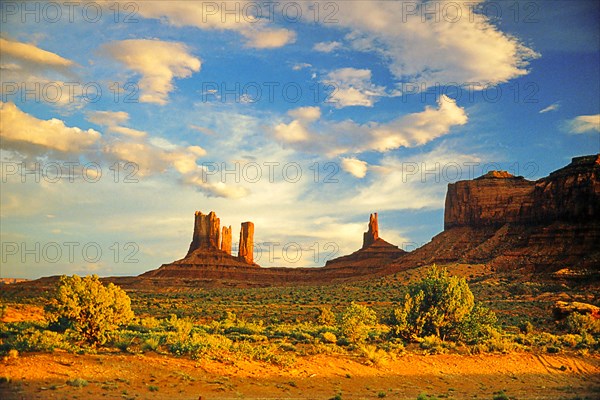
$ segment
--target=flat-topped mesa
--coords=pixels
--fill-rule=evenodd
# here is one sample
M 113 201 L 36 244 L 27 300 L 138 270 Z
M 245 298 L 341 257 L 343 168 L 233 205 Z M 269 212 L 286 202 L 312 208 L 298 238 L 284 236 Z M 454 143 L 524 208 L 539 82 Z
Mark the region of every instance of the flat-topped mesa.
M 254 224 L 251 222 L 243 222 L 241 225 L 239 245 L 238 256 L 239 259 L 249 264 L 254 264 L 253 259 L 253 246 Z
M 189 255 L 195 250 L 199 248 L 210 249 L 220 249 L 220 220 L 212 210 L 209 214 L 204 214 L 199 211 L 195 211 L 195 218 L 193 238 L 187 255 Z
M 368 231 L 363 233 L 363 244 L 362 249 L 366 248 L 373 244 L 379 237 L 378 222 L 378 217 L 376 213 L 370 215 L 370 219 L 369 222 Z
M 227 253 L 227 254 L 231 254 L 232 246 L 232 230 L 231 226 L 227 227 L 223 226 L 222 228 L 221 241 L 221 250 Z

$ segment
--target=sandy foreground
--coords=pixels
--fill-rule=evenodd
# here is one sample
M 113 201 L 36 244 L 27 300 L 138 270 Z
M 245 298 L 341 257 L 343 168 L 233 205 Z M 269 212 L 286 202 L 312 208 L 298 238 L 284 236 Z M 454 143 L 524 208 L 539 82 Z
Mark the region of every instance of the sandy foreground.
M 228 363 L 180 358 L 149 353 L 142 355 L 120 354 L 79 355 L 59 352 L 48 354 L 27 354 L 0 363 L 0 376 L 10 377 L 10 383 L 0 383 L 0 399 L 200 399 L 329 399 L 341 392 L 342 399 L 415 399 L 422 392 L 443 398 L 464 399 L 470 398 L 493 399 L 494 393 L 502 390 L 512 399 L 600 399 L 600 355 L 538 355 L 527 353 L 518 353 L 503 355 L 406 355 L 377 366 L 365 365 L 364 359 L 336 356 L 315 356 L 299 358 L 292 367 L 282 368 L 268 364 L 244 361 Z M 88 382 L 86 387 L 73 387 L 66 382 L 80 377 Z

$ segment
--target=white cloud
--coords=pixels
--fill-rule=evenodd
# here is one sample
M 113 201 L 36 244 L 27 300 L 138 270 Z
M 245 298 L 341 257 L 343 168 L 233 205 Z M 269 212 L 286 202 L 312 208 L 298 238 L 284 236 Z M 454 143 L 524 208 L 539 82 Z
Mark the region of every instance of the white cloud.
M 330 53 L 338 49 L 342 48 L 342 43 L 337 41 L 333 41 L 329 42 L 321 42 L 317 43 L 313 46 L 313 50 L 320 52 L 326 53 Z
M 368 151 L 374 151 L 385 152 L 402 147 L 413 147 L 422 145 L 449 133 L 452 127 L 464 125 L 469 121 L 464 109 L 456 105 L 455 101 L 442 94 L 438 100 L 437 107 L 427 106 L 423 111 L 402 116 L 383 124 L 373 121 L 362 124 L 358 124 L 351 120 L 335 122 L 314 119 L 316 112 L 308 119 L 303 119 L 298 117 L 308 113 L 302 109 L 290 110 L 289 115 L 296 118 L 287 124 L 283 122 L 277 124 L 273 129 L 273 133 L 276 139 L 283 143 L 291 146 L 297 150 L 313 153 L 324 154 L 331 157 L 347 153 L 356 154 Z
M 386 96 L 384 87 L 377 86 L 371 82 L 372 72 L 368 69 L 342 68 L 328 73 L 327 78 L 324 82 L 329 85 L 333 85 L 335 89 L 329 97 L 328 101 L 334 104 L 336 108 L 341 108 L 349 106 L 359 106 L 372 107 L 379 97 Z
M 557 102 L 546 107 L 539 111 L 539 113 L 544 113 L 557 110 L 560 108 L 560 104 Z
M 341 158 L 341 166 L 343 170 L 358 178 L 364 178 L 367 172 L 368 166 L 367 162 L 360 160 L 356 158 L 351 157 L 349 158 Z
M 57 151 L 65 153 L 79 153 L 87 151 L 100 140 L 101 134 L 93 129 L 83 130 L 77 127 L 69 127 L 65 125 L 64 121 L 54 118 L 47 120 L 38 119 L 22 111 L 12 102 L 4 103 L 0 102 L 0 137 L 2 137 L 2 148 L 36 154 L 42 154 L 48 151 Z
M 312 64 L 306 63 L 297 63 L 293 65 L 292 68 L 295 71 L 299 71 L 306 68 L 311 68 L 312 66 Z
M 139 14 L 146 18 L 153 18 L 177 27 L 186 26 L 191 26 L 203 29 L 230 30 L 238 32 L 247 39 L 246 46 L 258 48 L 278 48 L 295 41 L 295 32 L 286 29 L 269 27 L 269 18 L 259 15 L 255 17 L 251 13 L 254 8 L 262 6 L 258 3 L 251 1 L 196 2 L 188 1 L 171 1 L 167 2 L 157 1 L 141 2 L 139 6 Z
M 121 125 L 126 123 L 129 119 L 129 114 L 123 111 L 114 112 L 110 111 L 93 111 L 87 113 L 87 120 L 97 125 L 103 126 L 107 128 L 107 132 L 115 133 L 135 137 L 143 137 L 147 135 L 146 132 L 122 126 Z
M 567 128 L 570 133 L 579 134 L 590 132 L 600 132 L 600 113 L 595 115 L 585 115 L 579 116 L 567 122 Z
M 260 30 L 244 31 L 243 34 L 248 39 L 247 46 L 257 48 L 278 48 L 295 41 L 296 36 L 295 32 L 285 29 L 270 29 L 266 30 Z
M 471 2 L 468 6 L 461 3 L 452 3 L 446 8 L 446 2 L 439 2 L 440 13 L 436 17 L 423 19 L 425 7 L 431 8 L 430 4 L 415 2 L 416 9 L 414 13 L 406 11 L 402 4 L 395 2 L 377 1 L 379 2 L 359 2 L 339 3 L 339 11 L 336 16 L 339 22 L 335 24 L 322 24 L 327 27 L 352 29 L 352 31 L 346 38 L 356 50 L 378 53 L 389 62 L 390 71 L 400 80 L 421 82 L 431 87 L 437 83 L 444 85 L 454 83 L 463 84 L 477 81 L 482 86 L 488 83 L 494 84 L 503 83 L 528 73 L 527 69 L 528 61 L 540 56 L 513 36 L 503 33 L 486 17 L 480 14 L 470 12 L 466 7 L 473 7 L 477 2 Z M 461 17 L 456 20 L 453 7 L 461 10 Z
M 472 179 L 468 165 L 475 162 L 481 162 L 481 157 L 457 152 L 442 143 L 431 151 L 408 157 L 399 157 L 394 154 L 386 155 L 377 166 L 370 168 L 378 176 L 359 189 L 353 198 L 353 206 L 359 208 L 369 208 L 381 211 L 404 209 L 443 209 L 444 201 L 447 185 L 452 181 L 462 179 Z
M 4 99 L 8 101 L 24 97 L 31 100 L 65 108 L 81 108 L 84 104 L 81 98 L 82 86 L 74 83 L 76 76 L 72 69 L 77 66 L 73 61 L 31 44 L 0 38 L 0 75 L 1 91 Z M 93 97 L 94 93 L 90 90 L 89 96 Z
M 74 62 L 68 59 L 62 57 L 56 54 L 42 49 L 32 44 L 24 43 L 0 38 L 0 47 L 2 50 L 1 56 L 3 65 L 9 60 L 15 60 L 37 68 L 41 67 L 53 69 L 61 72 L 65 74 L 69 74 L 69 68 L 74 67 Z
M 166 104 L 170 92 L 174 89 L 173 78 L 186 78 L 199 71 L 201 66 L 201 60 L 190 53 L 188 48 L 183 43 L 140 39 L 111 42 L 102 46 L 102 52 L 123 64 L 127 68 L 141 75 L 139 83 L 141 95 L 139 101 L 162 104 Z
M 295 109 L 289 111 L 288 114 L 293 117 L 303 122 L 312 122 L 318 120 L 321 116 L 321 111 L 319 107 L 313 106 L 309 106 L 307 107 L 302 107 Z

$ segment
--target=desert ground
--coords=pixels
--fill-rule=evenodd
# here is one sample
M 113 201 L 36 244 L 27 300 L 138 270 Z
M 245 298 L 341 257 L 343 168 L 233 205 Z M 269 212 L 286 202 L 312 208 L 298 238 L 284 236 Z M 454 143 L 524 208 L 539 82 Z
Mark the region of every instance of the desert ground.
M 379 339 L 357 346 L 324 342 L 315 322 L 319 308 L 327 304 L 337 315 L 352 301 L 368 305 L 381 319 L 402 297 L 408 284 L 422 278 L 426 273 L 424 268 L 403 271 L 383 278 L 320 286 L 246 288 L 242 287 L 201 287 L 191 282 L 175 287 L 136 286 L 125 280 L 120 281 L 131 297 L 137 325 L 119 332 L 115 339 L 97 348 L 64 347 L 62 342 L 46 352 L 30 346 L 24 351 L 8 351 L 5 343 L 0 369 L 0 398 L 5 399 L 281 399 L 361 399 L 379 398 L 402 399 L 600 399 L 600 357 L 597 344 L 590 336 L 569 334 L 553 319 L 551 309 L 556 300 L 565 300 L 598 303 L 596 281 L 535 280 L 531 275 L 498 273 L 483 265 L 456 265 L 447 266 L 450 273 L 466 277 L 475 298 L 497 313 L 502 334 L 480 345 L 409 343 Z M 49 279 L 20 286 L 5 284 L 0 292 L 5 307 L 2 320 L 4 341 L 9 343 L 12 331 L 24 332 L 44 325 L 44 305 L 53 290 Z M 220 347 L 198 353 L 175 350 L 166 344 L 177 333 L 162 326 L 176 326 L 177 321 L 189 321 L 193 332 L 210 332 L 221 341 L 227 341 L 227 351 Z M 148 349 L 143 339 L 155 334 L 165 335 L 161 344 Z M 525 334 L 520 327 L 528 321 L 533 328 Z M 236 324 L 227 325 L 232 313 L 238 315 Z
M 342 399 L 369 399 L 373 398 L 414 399 L 423 393 L 449 399 L 490 399 L 502 392 L 512 399 L 596 399 L 600 394 L 600 360 L 598 356 L 530 354 L 490 354 L 471 356 L 453 354 L 431 355 L 408 355 L 385 361 L 380 365 L 366 365 L 363 359 L 328 356 L 314 356 L 299 359 L 293 367 L 283 368 L 263 363 L 249 362 L 226 363 L 210 361 L 199 361 L 157 354 L 111 354 L 79 355 L 60 352 L 51 354 L 30 354 L 2 363 L 3 375 L 12 376 L 11 385 L 1 385 L 0 392 L 3 399 L 92 399 L 100 398 L 143 399 L 329 399 L 340 393 Z M 89 383 L 83 387 L 70 386 L 66 382 L 81 378 Z

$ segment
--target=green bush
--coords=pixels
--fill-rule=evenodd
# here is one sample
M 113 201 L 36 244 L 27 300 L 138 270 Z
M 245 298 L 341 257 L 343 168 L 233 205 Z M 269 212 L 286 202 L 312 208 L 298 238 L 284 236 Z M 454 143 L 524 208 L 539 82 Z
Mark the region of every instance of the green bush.
M 336 317 L 334 313 L 332 311 L 330 307 L 321 307 L 317 321 L 320 325 L 327 326 L 335 326 L 336 324 Z
M 325 332 L 321 334 L 322 340 L 322 341 L 326 343 L 336 343 L 337 339 L 336 335 L 334 333 L 330 332 Z
M 343 313 L 340 326 L 340 332 L 347 338 L 350 343 L 357 343 L 364 342 L 368 335 L 370 329 L 374 326 L 377 321 L 377 317 L 375 311 L 374 311 L 368 307 L 352 302 L 350 306 Z
M 587 314 L 573 313 L 566 318 L 565 323 L 567 329 L 569 333 L 582 335 L 587 333 L 589 334 L 596 335 L 600 334 L 600 319 L 596 319 L 591 315 Z
M 439 269 L 434 265 L 425 278 L 418 282 L 409 286 L 409 290 L 399 308 L 395 309 L 391 318 L 392 333 L 407 340 L 417 340 L 417 338 L 434 335 L 444 340 L 451 339 L 473 341 L 488 336 L 490 330 L 496 323 L 496 317 L 494 313 L 483 307 L 475 306 L 474 297 L 465 279 L 449 275 L 446 269 Z
M 20 333 L 16 338 L 15 347 L 20 351 L 27 351 L 31 352 L 36 351 L 52 351 L 57 348 L 66 350 L 70 350 L 71 346 L 65 338 L 63 334 L 51 331 L 43 330 L 38 330 L 34 328 L 29 328 Z
M 72 277 L 62 276 L 55 295 L 50 304 L 45 307 L 46 317 L 52 326 L 63 330 L 69 328 L 73 329 L 87 342 L 94 345 L 104 343 L 108 337 L 108 333 L 120 326 L 129 323 L 135 315 L 131 309 L 131 300 L 122 289 L 110 283 L 105 287 L 96 275 L 81 277 L 74 275 Z

